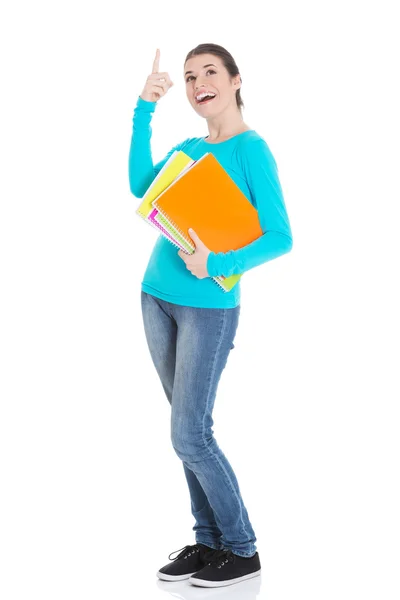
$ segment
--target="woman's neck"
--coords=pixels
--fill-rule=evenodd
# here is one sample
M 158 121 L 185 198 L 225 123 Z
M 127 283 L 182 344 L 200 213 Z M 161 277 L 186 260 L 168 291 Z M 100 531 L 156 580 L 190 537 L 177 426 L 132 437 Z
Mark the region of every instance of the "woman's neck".
M 240 111 L 236 109 L 234 111 L 227 109 L 223 115 L 218 115 L 217 117 L 208 119 L 207 123 L 209 131 L 209 136 L 206 138 L 209 143 L 215 143 L 223 141 L 240 133 L 248 130 L 251 128 L 244 122 Z
M 244 124 L 242 125 L 244 126 L 240 129 L 224 136 L 220 136 L 216 138 L 212 138 L 208 137 L 204 138 L 207 142 L 211 144 L 214 143 L 219 143 L 227 140 L 245 131 L 247 131 L 251 129 L 250 127 Z

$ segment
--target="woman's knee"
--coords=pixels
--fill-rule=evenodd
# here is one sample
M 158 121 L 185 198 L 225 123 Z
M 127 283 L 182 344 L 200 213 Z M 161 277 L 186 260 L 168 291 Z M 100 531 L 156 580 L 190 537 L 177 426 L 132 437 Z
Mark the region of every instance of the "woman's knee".
M 209 453 L 208 447 L 209 443 L 202 432 L 197 432 L 190 423 L 180 422 L 179 425 L 172 425 L 171 430 L 171 439 L 172 445 L 177 455 L 183 460 L 187 462 L 196 462 L 205 458 Z

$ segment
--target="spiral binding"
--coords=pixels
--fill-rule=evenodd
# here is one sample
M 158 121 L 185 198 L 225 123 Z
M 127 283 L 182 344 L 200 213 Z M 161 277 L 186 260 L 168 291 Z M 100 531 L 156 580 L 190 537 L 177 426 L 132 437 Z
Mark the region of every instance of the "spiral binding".
M 157 209 L 163 216 L 181 235 L 183 237 L 187 240 L 190 245 L 192 240 L 189 240 L 179 227 L 177 227 L 175 223 L 167 216 L 163 210 L 156 206 Z M 164 235 L 158 227 L 153 223 L 144 217 L 139 212 L 138 214 L 147 222 L 154 226 L 161 234 L 168 241 L 174 246 L 179 249 L 182 249 L 178 244 L 169 237 Z M 214 282 L 226 293 L 227 291 L 216 277 L 211 277 L 212 281 Z
M 161 232 L 160 228 L 152 221 L 147 218 L 147 217 L 140 213 L 138 209 L 136 210 L 136 214 L 140 216 L 143 220 L 145 222 L 148 224 L 149 224 L 159 233 Z

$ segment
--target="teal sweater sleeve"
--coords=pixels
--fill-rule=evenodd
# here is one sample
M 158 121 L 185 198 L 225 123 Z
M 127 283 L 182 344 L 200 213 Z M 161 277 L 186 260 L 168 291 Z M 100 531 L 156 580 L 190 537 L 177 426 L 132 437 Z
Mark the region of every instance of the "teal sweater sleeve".
M 259 219 L 263 235 L 251 243 L 239 249 L 216 253 L 212 252 L 208 255 L 207 268 L 210 277 L 222 275 L 226 277 L 243 273 L 270 260 L 278 257 L 290 251 L 292 247 L 292 233 L 286 209 L 275 160 L 264 139 L 254 139 L 243 145 L 238 153 L 238 158 L 245 175 Z
M 174 152 L 183 148 L 186 142 L 186 140 L 173 147 L 164 158 L 155 165 L 153 165 L 151 146 L 151 137 L 152 133 L 151 122 L 157 103 L 143 100 L 139 95 L 134 112 L 132 134 L 129 153 L 129 178 L 130 190 L 135 197 L 142 198 L 147 189 L 163 166 Z

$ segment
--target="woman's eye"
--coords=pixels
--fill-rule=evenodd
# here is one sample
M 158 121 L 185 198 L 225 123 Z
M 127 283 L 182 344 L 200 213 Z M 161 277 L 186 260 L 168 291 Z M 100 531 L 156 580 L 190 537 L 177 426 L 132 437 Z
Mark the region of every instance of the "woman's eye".
M 212 69 L 210 69 L 206 72 L 208 73 L 210 72 L 215 74 L 216 72 Z M 186 82 L 190 82 L 188 81 L 194 76 L 189 76 L 186 80 Z

